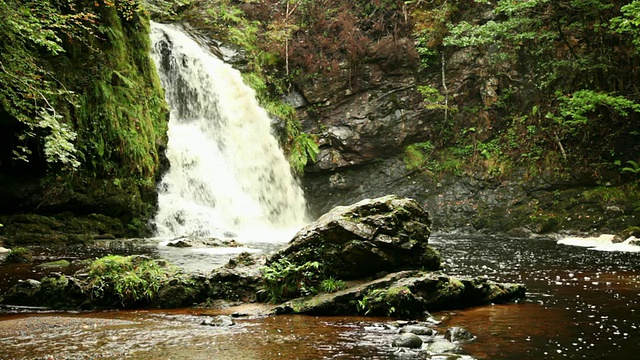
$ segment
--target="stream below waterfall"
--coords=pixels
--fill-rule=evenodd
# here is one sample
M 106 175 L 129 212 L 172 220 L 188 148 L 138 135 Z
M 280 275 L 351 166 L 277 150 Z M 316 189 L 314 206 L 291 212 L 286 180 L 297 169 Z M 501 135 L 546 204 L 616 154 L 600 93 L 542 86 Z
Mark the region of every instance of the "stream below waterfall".
M 640 351 L 640 253 L 606 252 L 558 244 L 552 240 L 453 234 L 433 235 L 429 242 L 442 253 L 445 273 L 455 275 L 485 275 L 496 281 L 525 283 L 528 287 L 527 298 L 519 303 L 478 307 L 464 310 L 432 313 L 434 317 L 442 321 L 441 327 L 462 326 L 478 337 L 476 341 L 462 346 L 463 352 L 477 359 L 634 359 Z M 236 325 L 224 329 L 200 325 L 202 315 L 225 313 L 231 310 L 183 309 L 182 310 L 116 311 L 77 313 L 6 311 L 0 315 L 0 359 L 45 358 L 50 354 L 61 359 L 107 358 L 156 359 L 308 359 L 332 358 L 353 359 L 387 359 L 428 358 L 424 354 L 414 355 L 410 352 L 400 352 L 389 345 L 396 335 L 394 318 L 284 316 L 249 316 L 236 319 Z M 141 253 L 157 257 L 169 254 L 170 250 L 153 242 L 127 245 L 79 249 L 39 249 L 37 261 L 99 256 L 108 253 L 130 254 Z M 185 252 L 174 254 L 172 261 L 192 264 L 223 264 L 230 254 Z M 39 274 L 15 265 L 0 265 L 0 277 L 5 281 L 0 287 L 6 288 L 8 279 Z M 270 248 L 255 248 L 256 251 L 270 252 Z

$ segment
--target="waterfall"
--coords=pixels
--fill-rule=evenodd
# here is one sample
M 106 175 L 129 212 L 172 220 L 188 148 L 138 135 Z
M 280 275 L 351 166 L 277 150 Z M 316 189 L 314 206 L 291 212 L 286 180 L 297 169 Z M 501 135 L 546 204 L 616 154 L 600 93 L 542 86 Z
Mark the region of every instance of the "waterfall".
M 252 89 L 243 83 L 241 74 L 200 45 L 177 26 L 151 23 L 152 54 L 171 110 L 166 154 L 171 167 L 160 182 L 158 192 L 158 210 L 155 220 L 158 237 L 196 236 L 201 237 L 232 237 L 245 242 L 286 242 L 306 222 L 306 206 L 302 190 L 292 175 L 288 162 L 271 131 L 271 119 L 264 109 L 260 107 Z

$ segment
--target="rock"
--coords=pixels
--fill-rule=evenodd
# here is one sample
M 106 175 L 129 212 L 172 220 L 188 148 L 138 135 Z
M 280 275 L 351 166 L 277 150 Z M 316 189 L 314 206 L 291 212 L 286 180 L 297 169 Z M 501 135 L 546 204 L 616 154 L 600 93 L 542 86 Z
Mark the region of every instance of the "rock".
M 41 282 L 33 279 L 28 279 L 19 282 L 10 289 L 3 297 L 3 303 L 7 304 L 18 305 L 36 305 L 24 302 L 25 298 L 26 299 L 34 298 L 40 291 L 42 287 Z
M 476 359 L 468 355 L 454 354 L 448 353 L 450 354 L 436 355 L 432 356 L 427 359 L 431 360 L 476 360 Z
M 209 317 L 202 321 L 201 325 L 205 325 L 217 327 L 229 327 L 235 325 L 235 323 L 231 317 L 223 315 L 221 315 L 217 316 Z
M 280 306 L 287 309 L 291 312 L 318 315 L 355 315 L 359 314 L 388 316 L 392 315 L 413 318 L 424 317 L 425 311 L 460 308 L 491 303 L 501 303 L 524 297 L 526 289 L 524 285 L 518 284 L 503 284 L 490 281 L 483 277 L 470 278 L 466 277 L 455 278 L 441 274 L 418 271 L 406 271 L 387 275 L 382 278 L 365 283 L 361 283 L 341 291 L 330 294 L 320 294 L 310 297 L 294 299 Z
M 232 239 L 205 238 L 194 238 L 186 237 L 184 238 L 174 239 L 167 244 L 167 246 L 172 247 L 182 248 L 191 247 L 241 247 L 242 245 Z
M 423 343 L 422 339 L 418 335 L 411 333 L 404 333 L 392 341 L 392 346 L 397 347 L 404 347 L 409 348 L 416 349 L 421 347 Z
M 444 354 L 460 352 L 461 350 L 458 344 L 453 343 L 445 339 L 440 339 L 428 345 L 427 350 L 429 353 L 436 354 Z
M 476 337 L 464 328 L 458 327 L 453 327 L 446 330 L 444 337 L 451 342 L 457 343 L 464 342 L 470 342 L 476 339 Z
M 208 295 L 209 299 L 223 299 L 233 301 L 240 301 L 251 302 L 256 301 L 256 297 L 261 283 L 261 274 L 260 269 L 264 264 L 265 259 L 249 256 L 250 260 L 241 254 L 233 262 L 234 266 L 227 266 L 215 269 L 208 275 L 208 279 L 210 288 Z M 243 266 L 242 261 L 246 261 Z
M 250 253 L 247 252 L 243 252 L 237 256 L 236 257 L 229 260 L 225 267 L 231 269 L 235 268 L 239 266 L 248 266 L 255 265 L 257 261 L 255 257 Z
M 431 336 L 435 334 L 436 332 L 435 330 L 431 328 L 426 326 L 414 325 L 409 325 L 405 326 L 400 329 L 400 333 L 410 333 L 418 335 L 422 335 Z
M 192 247 L 193 245 L 184 240 L 174 240 L 176 241 L 169 242 L 166 246 L 180 248 Z
M 32 251 L 26 248 L 18 247 L 20 248 L 15 248 L 11 250 L 5 259 L 5 263 L 11 263 L 16 264 L 20 263 L 24 264 L 32 262 Z
M 168 282 L 163 282 L 159 288 L 156 296 L 152 302 L 152 306 L 163 308 L 172 308 L 189 307 L 201 302 L 206 301 L 210 287 L 206 277 L 196 274 L 190 275 L 181 274 L 173 276 Z
M 381 198 L 364 200 L 350 206 L 341 206 L 335 208 L 298 232 L 289 245 L 268 259 L 267 266 L 282 259 L 297 265 L 302 265 L 308 262 L 318 261 L 324 265 L 324 277 L 332 277 L 346 280 L 370 277 L 382 271 L 391 272 L 406 269 L 418 269 L 437 270 L 440 265 L 440 258 L 438 253 L 427 245 L 431 223 L 428 215 L 416 201 L 395 196 L 386 196 Z
M 0 247 L 0 254 L 9 253 L 10 251 L 11 250 L 3 247 Z
M 67 267 L 68 267 L 72 264 L 67 260 L 62 259 L 64 260 L 61 260 L 50 262 L 39 264 L 35 266 L 35 268 L 42 269 L 60 268 Z
M 113 234 L 107 233 L 103 234 L 100 234 L 92 236 L 94 240 L 115 240 L 116 238 Z

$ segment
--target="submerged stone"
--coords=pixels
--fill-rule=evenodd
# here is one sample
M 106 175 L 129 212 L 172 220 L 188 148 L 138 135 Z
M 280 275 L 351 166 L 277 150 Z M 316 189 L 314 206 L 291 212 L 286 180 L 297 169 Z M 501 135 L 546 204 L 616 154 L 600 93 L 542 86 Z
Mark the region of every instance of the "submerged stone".
M 231 317 L 223 315 L 219 315 L 219 316 L 208 317 L 201 322 L 201 325 L 205 325 L 217 327 L 229 327 L 235 325 L 235 323 Z

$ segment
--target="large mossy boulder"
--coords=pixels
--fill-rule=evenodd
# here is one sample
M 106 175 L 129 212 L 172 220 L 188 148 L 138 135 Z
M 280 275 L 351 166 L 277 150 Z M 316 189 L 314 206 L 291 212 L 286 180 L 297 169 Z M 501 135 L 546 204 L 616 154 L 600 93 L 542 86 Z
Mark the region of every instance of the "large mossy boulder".
M 382 272 L 392 272 L 408 269 L 438 270 L 440 266 L 440 255 L 428 245 L 431 222 L 427 213 L 415 200 L 391 195 L 379 198 L 364 200 L 350 206 L 338 206 L 298 232 L 289 245 L 268 259 L 267 265 L 284 260 L 297 265 L 313 262 L 321 262 L 323 275 L 346 280 L 373 277 Z
M 483 277 L 453 277 L 436 272 L 410 271 L 402 271 L 368 282 L 358 284 L 334 293 L 325 293 L 314 296 L 295 299 L 281 305 L 275 310 L 280 313 L 292 313 L 322 315 L 370 315 L 412 317 L 419 317 L 428 311 L 448 309 L 458 309 L 492 303 L 505 303 L 525 296 L 526 288 L 521 284 L 506 284 L 493 282 Z

